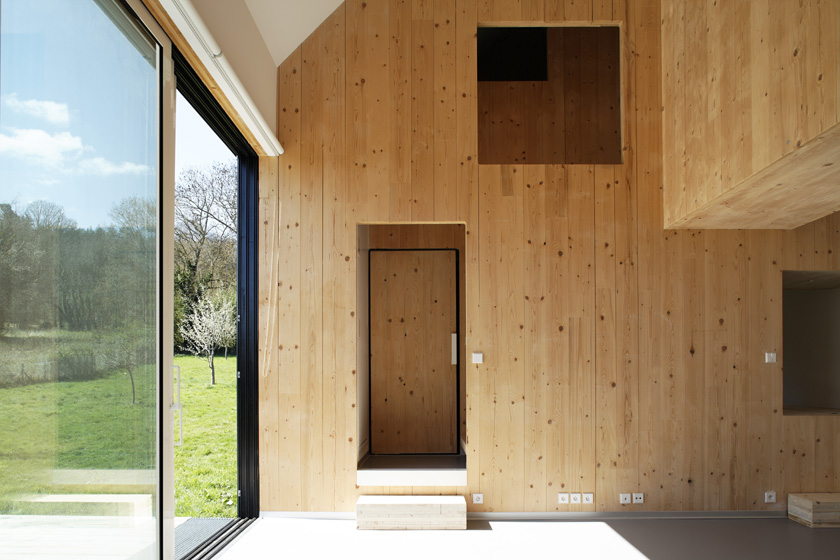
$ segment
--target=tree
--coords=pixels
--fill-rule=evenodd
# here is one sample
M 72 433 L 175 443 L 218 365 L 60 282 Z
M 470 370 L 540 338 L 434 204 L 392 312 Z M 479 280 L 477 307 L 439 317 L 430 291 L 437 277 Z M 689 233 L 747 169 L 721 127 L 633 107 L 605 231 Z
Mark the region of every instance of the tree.
M 207 289 L 228 288 L 236 285 L 236 250 L 238 175 L 238 163 L 233 160 L 228 162 L 217 162 L 209 168 L 191 168 L 181 172 L 176 183 L 175 198 L 175 316 L 176 348 L 186 350 L 186 346 L 180 334 L 182 325 L 186 322 L 186 313 Z
M 216 163 L 208 170 L 193 168 L 185 170 L 180 174 L 176 187 L 175 199 L 176 203 L 175 212 L 176 223 L 175 236 L 176 268 L 193 277 L 187 282 L 204 284 L 212 280 L 224 286 L 232 286 L 235 281 L 236 237 L 237 225 L 237 194 L 238 182 L 236 161 L 225 163 Z
M 189 312 L 180 327 L 180 331 L 187 351 L 196 356 L 202 356 L 207 359 L 211 374 L 211 385 L 215 385 L 214 353 L 218 349 L 231 346 L 236 337 L 236 327 L 235 306 L 232 298 L 223 292 L 212 295 L 205 294 L 199 297 L 198 301 L 191 305 Z
M 66 216 L 63 208 L 57 204 L 44 200 L 38 200 L 29 204 L 26 209 L 26 215 L 31 221 L 33 226 L 37 229 L 41 229 L 56 230 L 64 228 L 76 228 L 76 222 Z

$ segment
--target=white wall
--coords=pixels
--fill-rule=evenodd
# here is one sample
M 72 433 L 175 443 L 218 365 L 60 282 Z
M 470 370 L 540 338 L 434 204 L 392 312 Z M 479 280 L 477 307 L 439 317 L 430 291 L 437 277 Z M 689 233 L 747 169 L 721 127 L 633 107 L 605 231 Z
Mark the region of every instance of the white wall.
M 244 0 L 191 0 L 199 14 L 258 109 L 271 128 L 272 133 L 276 136 L 277 119 L 276 114 L 277 70 L 270 53 Z

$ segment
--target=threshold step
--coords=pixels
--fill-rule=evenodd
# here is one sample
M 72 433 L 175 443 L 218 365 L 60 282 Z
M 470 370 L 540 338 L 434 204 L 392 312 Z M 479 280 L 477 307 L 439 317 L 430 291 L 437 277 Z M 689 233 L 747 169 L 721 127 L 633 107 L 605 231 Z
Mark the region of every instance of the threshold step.
M 359 463 L 357 471 L 357 486 L 467 486 L 466 456 L 459 455 L 367 455 Z
M 368 530 L 466 530 L 466 501 L 464 496 L 381 496 L 363 495 L 358 498 L 356 506 L 357 529 Z
M 806 493 L 802 494 L 788 494 L 788 517 L 793 520 L 812 528 L 835 528 L 840 527 L 840 493 Z

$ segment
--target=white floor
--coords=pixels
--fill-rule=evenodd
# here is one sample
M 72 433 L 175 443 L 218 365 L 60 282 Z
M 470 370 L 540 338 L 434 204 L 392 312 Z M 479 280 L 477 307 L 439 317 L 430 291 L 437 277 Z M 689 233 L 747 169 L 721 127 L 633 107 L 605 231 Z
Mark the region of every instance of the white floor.
M 242 560 L 282 558 L 309 559 L 338 559 L 353 558 L 401 560 L 490 559 L 515 560 L 522 557 L 567 558 L 576 560 L 613 559 L 643 560 L 647 558 L 604 522 L 576 522 L 572 523 L 471 521 L 467 531 L 358 531 L 354 520 L 313 520 L 265 518 L 257 521 L 222 553 L 214 558 L 218 560 Z
M 151 517 L 139 519 L 126 517 L 68 516 L 39 516 L 35 515 L 9 516 L 0 516 L 0 560 L 125 560 L 130 557 L 138 560 L 155 559 L 156 520 Z
M 836 560 L 840 557 L 840 529 L 811 529 L 782 517 L 711 519 L 628 518 L 599 521 L 469 521 L 467 531 L 360 531 L 355 529 L 355 521 L 285 519 L 268 517 L 259 520 L 216 558 L 220 560 L 269 559 L 334 559 L 355 558 L 401 560 L 495 559 L 516 560 L 531 558 L 590 560 L 789 560 L 793 559 Z

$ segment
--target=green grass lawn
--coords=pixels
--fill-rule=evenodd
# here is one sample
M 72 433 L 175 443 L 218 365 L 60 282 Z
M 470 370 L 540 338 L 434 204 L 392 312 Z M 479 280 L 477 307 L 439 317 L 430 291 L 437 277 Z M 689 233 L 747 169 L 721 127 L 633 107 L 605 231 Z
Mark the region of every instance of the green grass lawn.
M 54 486 L 53 471 L 64 469 L 100 470 L 116 469 L 149 470 L 155 466 L 155 378 L 153 366 L 140 366 L 135 371 L 137 402 L 132 405 L 130 380 L 124 372 L 115 371 L 93 380 L 51 382 L 0 388 L 0 513 L 19 513 L 16 500 L 22 495 L 43 493 L 102 492 L 95 488 L 75 487 L 71 489 Z M 175 362 L 182 367 L 182 402 L 184 406 L 185 445 L 175 448 L 176 516 L 236 517 L 236 414 L 235 357 L 216 359 L 216 386 L 210 386 L 206 360 L 180 355 Z M 48 340 L 25 344 L 0 338 L 0 357 L 14 356 L 15 363 L 39 363 L 54 344 Z
M 123 372 L 113 372 L 97 380 L 45 383 L 0 389 L 0 503 L 0 512 L 15 512 L 15 500 L 20 494 L 55 493 L 52 483 L 53 471 L 59 469 L 153 469 L 155 456 L 155 425 L 154 366 L 138 367 L 134 377 L 137 387 L 137 403 L 132 405 L 130 380 Z
M 220 356 L 215 358 L 216 374 L 216 386 L 210 385 L 210 372 L 206 360 L 188 356 L 176 356 L 175 364 L 181 367 L 181 399 L 184 410 L 184 444 L 175 448 L 175 516 L 204 517 L 236 517 L 237 489 L 236 402 L 236 359 L 234 355 L 226 359 Z

